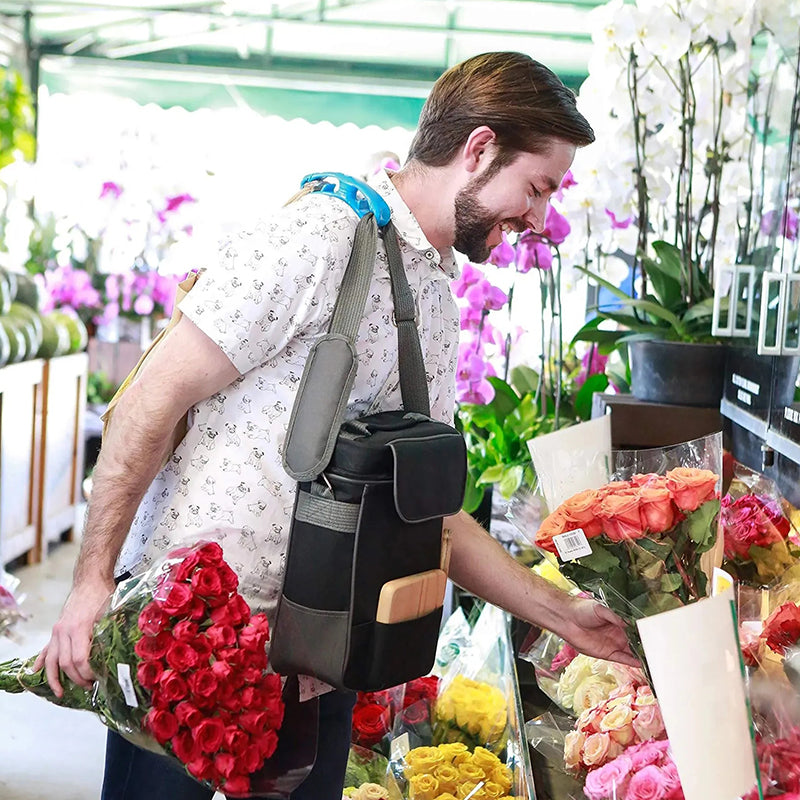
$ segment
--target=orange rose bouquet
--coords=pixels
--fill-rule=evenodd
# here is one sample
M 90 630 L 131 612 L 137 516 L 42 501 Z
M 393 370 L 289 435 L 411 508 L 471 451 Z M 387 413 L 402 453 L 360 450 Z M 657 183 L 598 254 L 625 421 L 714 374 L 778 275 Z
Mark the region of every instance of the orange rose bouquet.
M 582 491 L 565 501 L 544 519 L 535 537 L 535 545 L 559 557 L 561 572 L 583 590 L 592 592 L 629 623 L 629 636 L 636 653 L 642 654 L 635 623 L 637 619 L 687 604 L 706 596 L 707 576 L 701 557 L 715 547 L 718 537 L 720 470 L 678 466 L 661 473 L 634 473 L 626 480 L 613 481 L 600 488 Z

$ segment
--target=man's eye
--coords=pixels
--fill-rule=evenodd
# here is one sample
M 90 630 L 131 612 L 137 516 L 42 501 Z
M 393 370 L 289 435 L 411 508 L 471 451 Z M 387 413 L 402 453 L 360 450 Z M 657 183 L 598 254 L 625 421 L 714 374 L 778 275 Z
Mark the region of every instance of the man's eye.
M 532 189 L 533 195 L 535 198 L 539 198 L 542 196 L 540 191 L 535 187 L 531 187 Z

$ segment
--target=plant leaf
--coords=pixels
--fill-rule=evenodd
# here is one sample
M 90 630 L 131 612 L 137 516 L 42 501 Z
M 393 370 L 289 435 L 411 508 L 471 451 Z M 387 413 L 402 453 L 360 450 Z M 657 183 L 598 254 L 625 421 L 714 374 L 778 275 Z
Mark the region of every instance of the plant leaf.
M 687 515 L 684 525 L 689 538 L 698 545 L 697 552 L 704 552 L 712 547 L 718 533 L 716 521 L 720 508 L 720 499 L 713 499 L 702 504 L 699 508 Z
M 518 394 L 522 397 L 527 394 L 534 394 L 538 387 L 540 378 L 538 373 L 530 367 L 525 365 L 519 365 L 512 368 L 510 375 L 511 379 L 511 384 Z
M 522 481 L 524 470 L 523 466 L 519 465 L 515 465 L 505 470 L 501 479 L 498 484 L 499 491 L 505 499 L 510 499 L 520 486 Z
M 608 387 L 609 383 L 608 377 L 602 373 L 589 376 L 576 394 L 573 402 L 573 406 L 576 416 L 583 420 L 589 420 L 591 416 L 593 400 L 593 395 L 597 392 L 602 392 Z
M 620 561 L 618 557 L 607 550 L 595 540 L 589 543 L 592 550 L 591 555 L 582 557 L 578 560 L 581 565 L 595 572 L 602 574 L 606 573 L 615 568 L 620 566 Z

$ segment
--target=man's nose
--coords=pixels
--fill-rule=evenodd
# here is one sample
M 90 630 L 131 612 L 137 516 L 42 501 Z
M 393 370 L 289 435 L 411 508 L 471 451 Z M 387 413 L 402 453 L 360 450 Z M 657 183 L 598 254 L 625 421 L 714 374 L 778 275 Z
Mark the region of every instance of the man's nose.
M 548 201 L 544 199 L 534 203 L 524 218 L 526 223 L 531 230 L 536 233 L 540 233 L 544 230 Z

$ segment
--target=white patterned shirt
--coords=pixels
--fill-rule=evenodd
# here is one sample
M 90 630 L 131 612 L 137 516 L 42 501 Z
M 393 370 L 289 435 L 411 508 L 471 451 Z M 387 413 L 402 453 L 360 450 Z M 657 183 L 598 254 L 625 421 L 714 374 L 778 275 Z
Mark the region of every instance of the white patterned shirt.
M 219 264 L 206 270 L 180 305 L 181 311 L 221 348 L 241 374 L 230 386 L 191 408 L 189 431 L 143 497 L 117 564 L 117 573 L 140 571 L 164 551 L 180 543 L 214 536 L 222 545 L 227 560 L 241 578 L 240 589 L 253 608 L 266 612 L 273 626 L 285 567 L 296 483 L 283 470 L 281 455 L 296 391 L 312 345 L 327 330 L 352 245 L 357 216 L 342 200 L 312 192 L 285 208 L 251 232 L 239 234 L 221 245 Z M 377 174 L 372 183 L 391 208 L 407 278 L 416 303 L 419 334 L 427 372 L 432 417 L 452 424 L 460 315 L 449 286 L 458 269 L 451 250 L 441 253 L 432 247 L 385 172 Z M 379 237 L 376 264 L 356 342 L 359 365 L 346 413 L 347 418 L 402 407 L 399 384 L 397 330 L 392 321 L 392 297 L 385 250 Z

